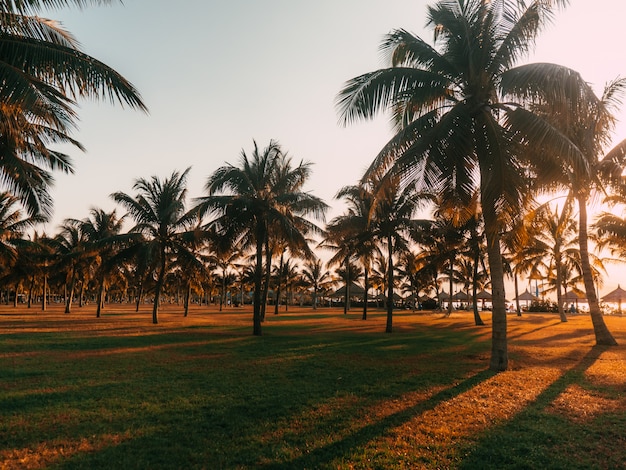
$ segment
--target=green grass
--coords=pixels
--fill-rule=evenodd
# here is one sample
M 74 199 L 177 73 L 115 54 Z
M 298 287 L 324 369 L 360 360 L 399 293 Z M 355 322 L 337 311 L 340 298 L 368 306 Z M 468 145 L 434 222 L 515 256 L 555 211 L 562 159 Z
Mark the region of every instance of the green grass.
M 181 326 L 160 332 L 157 328 L 126 334 L 93 334 L 88 331 L 31 332 L 0 334 L 0 453 L 13 465 L 25 455 L 24 466 L 68 469 L 127 468 L 272 468 L 437 468 L 451 465 L 461 468 L 503 468 L 505 463 L 518 468 L 592 468 L 594 460 L 582 461 L 576 453 L 555 455 L 554 450 L 579 446 L 591 447 L 587 436 L 610 429 L 622 449 L 626 428 L 624 416 L 616 413 L 573 427 L 562 418 L 546 414 L 544 401 L 550 401 L 550 388 L 511 421 L 499 423 L 476 436 L 467 436 L 457 444 L 441 443 L 444 449 L 398 457 L 390 440 L 394 430 L 493 376 L 485 371 L 489 345 L 483 333 L 472 329 L 408 327 L 394 333 L 329 329 L 307 333 L 307 328 L 323 326 L 323 314 L 312 315 L 296 328 L 281 311 L 280 320 L 265 325 L 264 337 L 252 337 L 247 329 L 228 329 L 197 325 Z M 404 406 L 392 406 L 414 393 L 424 393 L 426 398 Z M 617 468 L 624 451 L 597 468 Z M 573 383 L 585 381 L 583 376 L 574 372 L 562 379 Z M 376 415 L 387 406 L 390 412 Z M 585 455 L 597 458 L 591 450 Z

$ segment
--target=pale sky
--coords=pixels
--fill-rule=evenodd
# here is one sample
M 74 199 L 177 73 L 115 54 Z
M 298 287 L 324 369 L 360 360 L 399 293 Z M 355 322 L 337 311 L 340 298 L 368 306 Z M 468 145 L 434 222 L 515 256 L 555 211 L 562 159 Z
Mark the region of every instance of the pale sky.
M 167 176 L 190 166 L 189 197 L 201 196 L 206 177 L 225 162 L 237 164 L 241 149 L 251 151 L 253 138 L 262 148 L 272 139 L 278 140 L 297 163 L 300 159 L 313 162 L 313 175 L 306 188 L 336 208 L 328 217 L 336 215 L 342 206 L 332 199 L 341 186 L 354 184 L 382 146 L 392 135 L 386 118 L 340 128 L 333 101 L 346 80 L 384 66 L 378 48 L 383 36 L 394 28 L 406 28 L 432 43 L 432 30 L 424 30 L 426 6 L 436 3 L 431 0 L 322 0 L 307 2 L 300 0 L 186 0 L 176 3 L 163 0 L 125 0 L 123 5 L 53 10 L 46 16 L 59 21 L 81 41 L 84 51 L 116 69 L 137 87 L 149 109 L 150 115 L 100 102 L 81 102 L 79 129 L 73 136 L 86 146 L 87 154 L 72 150 L 76 173 L 71 175 L 56 174 L 54 217 L 46 227 L 51 234 L 65 217 L 85 218 L 93 205 L 111 211 L 115 206 L 108 195 L 119 190 L 133 194 L 132 183 L 137 177 Z M 569 8 L 557 15 L 555 23 L 539 37 L 537 51 L 527 62 L 553 62 L 576 69 L 600 93 L 604 83 L 626 73 L 626 53 L 623 20 L 626 15 L 625 0 L 571 0 Z M 616 131 L 615 142 L 626 138 L 626 126 L 622 122 Z M 601 292 L 614 288 L 618 283 L 609 278 Z

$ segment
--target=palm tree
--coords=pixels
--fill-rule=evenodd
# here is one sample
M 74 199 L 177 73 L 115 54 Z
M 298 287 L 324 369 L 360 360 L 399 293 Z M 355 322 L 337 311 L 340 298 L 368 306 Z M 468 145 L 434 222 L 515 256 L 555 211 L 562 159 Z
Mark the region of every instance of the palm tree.
M 572 105 L 565 108 L 566 117 L 562 108 L 543 108 L 542 110 L 573 143 L 585 157 L 586 168 L 575 165 L 563 165 L 562 183 L 569 189 L 570 195 L 577 201 L 579 214 L 578 223 L 580 259 L 585 289 L 597 345 L 617 345 L 616 341 L 608 329 L 602 316 L 594 283 L 588 244 L 588 222 L 587 205 L 594 193 L 605 192 L 607 187 L 619 187 L 622 183 L 622 173 L 626 164 L 626 138 L 605 153 L 606 148 L 609 144 L 616 120 L 614 114 L 626 90 L 626 79 L 618 79 L 607 84 L 601 97 L 597 98 L 593 93 L 586 93 L 584 105 Z
M 271 256 L 269 246 L 270 230 L 282 238 L 290 240 L 290 245 L 304 252 L 311 252 L 305 235 L 310 232 L 316 233 L 321 231 L 316 225 L 308 221 L 306 217 L 322 218 L 328 206 L 318 198 L 301 190 L 310 175 L 310 163 L 301 162 L 297 167 L 292 167 L 289 159 L 285 156 L 277 142 L 271 140 L 269 144 L 262 152 L 255 142 L 251 157 L 242 150 L 239 167 L 229 164 L 219 168 L 210 176 L 205 186 L 208 196 L 198 198 L 196 208 L 201 214 L 214 213 L 219 215 L 210 223 L 220 235 L 229 239 L 238 241 L 241 246 L 255 245 L 255 279 L 253 317 L 253 335 L 261 335 L 263 287 L 263 254 L 265 250 L 267 267 L 271 266 Z
M 195 211 L 185 212 L 186 184 L 187 175 L 190 170 L 189 168 L 182 173 L 174 171 L 170 177 L 162 180 L 155 176 L 148 180 L 141 178 L 136 180 L 133 187 L 137 192 L 135 198 L 123 192 L 112 193 L 112 198 L 126 209 L 131 217 L 135 220 L 136 225 L 129 231 L 142 234 L 146 237 L 146 242 L 158 263 L 152 318 L 154 324 L 158 323 L 158 311 L 160 299 L 167 269 L 171 255 L 176 253 L 180 256 L 188 251 L 184 241 L 184 232 L 196 223 L 197 217 Z
M 317 258 L 304 261 L 304 265 L 301 271 L 302 278 L 313 288 L 312 297 L 312 304 L 313 310 L 317 310 L 318 298 L 318 293 L 322 285 L 330 278 L 330 274 L 328 270 L 324 270 L 322 261 Z
M 382 49 L 391 59 L 391 67 L 360 75 L 348 82 L 339 95 L 338 104 L 341 120 L 345 123 L 374 117 L 381 110 L 392 109 L 396 134 L 375 159 L 371 167 L 375 172 L 385 168 L 392 173 L 399 173 L 409 182 L 437 193 L 443 193 L 452 189 L 468 201 L 475 190 L 479 191 L 486 236 L 489 269 L 492 280 L 493 300 L 491 370 L 505 370 L 508 364 L 506 307 L 500 235 L 508 222 L 517 212 L 526 184 L 523 169 L 543 173 L 555 168 L 544 163 L 552 159 L 569 157 L 584 167 L 585 163 L 579 151 L 546 121 L 532 111 L 525 102 L 537 96 L 540 89 L 549 100 L 560 98 L 565 86 L 582 87 L 580 76 L 572 70 L 552 64 L 532 64 L 513 67 L 531 48 L 539 31 L 547 24 L 557 5 L 566 4 L 565 0 L 521 2 L 470 0 L 445 0 L 428 7 L 427 22 L 435 30 L 435 47 L 431 46 L 420 38 L 403 30 L 392 31 L 383 42 Z M 530 143 L 555 152 L 521 152 Z
M 58 23 L 36 15 L 44 8 L 74 5 L 81 7 L 89 3 L 109 3 L 105 1 L 67 0 L 63 1 L 29 0 L 17 2 L 3 2 L 0 13 L 0 124 L 0 176 L 8 190 L 20 198 L 29 214 L 48 214 L 52 203 L 48 190 L 52 180 L 50 170 L 73 171 L 69 156 L 51 148 L 52 144 L 66 143 L 82 149 L 80 144 L 68 135 L 77 124 L 76 100 L 80 98 L 103 98 L 136 108 L 147 110 L 138 93 L 131 83 L 110 67 L 81 51 L 78 41 Z
M 370 222 L 375 196 L 369 186 L 363 185 L 344 186 L 337 194 L 335 198 L 342 198 L 347 204 L 346 211 L 329 222 L 326 229 L 326 239 L 322 246 L 334 250 L 335 254 L 329 261 L 329 266 L 343 262 L 348 263 L 351 256 L 357 258 L 363 267 L 364 280 L 363 307 L 362 319 L 367 320 L 368 296 L 371 266 L 373 258 L 379 251 L 376 240 L 370 228 Z M 348 307 L 349 287 L 349 282 L 346 287 L 345 313 Z
M 97 286 L 97 299 L 96 316 L 100 317 L 104 302 L 104 296 L 109 276 L 116 271 L 124 260 L 128 258 L 132 244 L 141 243 L 142 239 L 139 233 L 122 233 L 124 217 L 118 217 L 116 210 L 108 212 L 98 208 L 92 208 L 89 217 L 81 221 L 81 230 L 86 238 L 88 247 L 94 252 L 92 265 L 95 269 L 95 275 Z
M 374 197 L 368 223 L 372 238 L 387 247 L 387 267 L 386 271 L 387 297 L 387 309 L 386 332 L 390 334 L 393 330 L 394 280 L 394 256 L 398 253 L 408 251 L 408 233 L 416 226 L 413 217 L 423 200 L 421 195 L 415 192 L 412 186 L 401 188 L 399 177 L 380 179 L 371 174 L 366 183 L 371 185 Z
M 90 256 L 87 246 L 87 240 L 85 235 L 81 228 L 81 221 L 74 219 L 66 219 L 62 225 L 60 233 L 54 238 L 56 252 L 59 257 L 59 265 L 64 265 L 67 272 L 65 285 L 68 286 L 66 298 L 65 313 L 71 313 L 71 308 L 74 296 L 76 279 L 79 271 L 83 270 L 87 262 L 86 258 Z

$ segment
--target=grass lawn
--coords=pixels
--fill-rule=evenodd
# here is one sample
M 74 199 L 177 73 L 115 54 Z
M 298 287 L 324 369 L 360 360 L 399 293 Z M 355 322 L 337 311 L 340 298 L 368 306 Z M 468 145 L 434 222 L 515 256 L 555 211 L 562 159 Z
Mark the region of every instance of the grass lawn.
M 60 305 L 46 311 L 0 306 L 0 468 L 121 469 L 196 468 L 223 469 L 414 469 L 418 468 L 501 469 L 606 469 L 626 467 L 626 317 L 605 317 L 620 346 L 612 348 L 595 347 L 590 317 L 573 315 L 568 323 L 559 323 L 557 315 L 529 314 L 509 317 L 510 370 L 496 375 L 487 371 L 490 352 L 490 315 L 483 314 L 487 327 L 474 327 L 469 312 L 458 312 L 447 318 L 435 313 L 395 312 L 393 334 L 385 334 L 385 313 L 371 310 L 367 321 L 361 321 L 358 308 L 344 316 L 341 310 L 291 309 L 276 316 L 269 310 L 262 337 L 252 337 L 252 316 L 250 308 L 218 310 L 194 307 L 185 319 L 181 307 L 165 306 L 158 325 L 152 325 L 150 305 L 137 315 L 131 307 L 112 306 L 97 320 L 92 305 L 64 316 Z

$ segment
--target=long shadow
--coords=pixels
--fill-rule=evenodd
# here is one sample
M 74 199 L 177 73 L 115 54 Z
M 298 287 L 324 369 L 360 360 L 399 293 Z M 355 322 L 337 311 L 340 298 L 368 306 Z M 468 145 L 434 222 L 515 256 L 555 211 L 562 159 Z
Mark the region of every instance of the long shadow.
M 352 434 L 325 446 L 319 447 L 312 451 L 288 462 L 280 463 L 273 463 L 256 466 L 256 468 L 278 470 L 282 469 L 311 468 L 320 468 L 326 466 L 332 461 L 350 454 L 352 450 L 366 444 L 373 439 L 385 434 L 389 430 L 402 425 L 420 414 L 433 409 L 441 403 L 449 400 L 471 389 L 480 383 L 495 375 L 492 371 L 484 370 L 456 385 L 445 389 L 426 400 L 396 413 L 392 414 L 377 422 L 367 426 Z
M 568 420 L 559 416 L 546 413 L 545 409 L 571 385 L 585 382 L 584 374 L 609 347 L 605 346 L 594 346 L 580 361 L 538 395 L 533 402 L 511 420 L 499 426 L 491 428 L 484 433 L 480 439 L 463 452 L 467 456 L 457 468 L 466 469 L 537 468 L 550 469 L 625 468 L 608 461 L 581 461 L 581 454 L 569 455 L 562 451 L 562 446 L 567 444 L 568 435 L 575 433 L 589 433 L 584 425 L 575 426 Z M 594 445 L 592 440 L 589 445 Z

